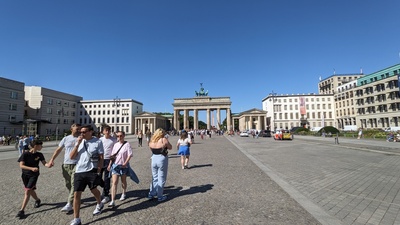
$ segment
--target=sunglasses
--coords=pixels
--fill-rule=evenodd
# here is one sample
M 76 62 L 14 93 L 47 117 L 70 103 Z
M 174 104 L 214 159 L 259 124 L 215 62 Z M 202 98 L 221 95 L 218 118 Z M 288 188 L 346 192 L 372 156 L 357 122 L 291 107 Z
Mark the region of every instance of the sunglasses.
M 84 134 L 88 132 L 89 131 L 82 131 L 79 133 Z

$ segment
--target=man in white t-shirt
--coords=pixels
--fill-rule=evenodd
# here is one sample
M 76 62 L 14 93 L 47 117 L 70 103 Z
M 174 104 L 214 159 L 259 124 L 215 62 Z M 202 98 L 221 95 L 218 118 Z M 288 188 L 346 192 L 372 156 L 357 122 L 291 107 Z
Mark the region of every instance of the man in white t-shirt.
M 79 136 L 79 132 L 80 126 L 79 124 L 71 124 L 71 134 L 63 138 L 56 149 L 48 163 L 49 167 L 54 167 L 54 161 L 61 151 L 65 148 L 64 158 L 63 163 L 61 166 L 63 175 L 65 182 L 65 184 L 69 192 L 67 203 L 60 211 L 68 213 L 72 211 L 72 204 L 74 196 L 74 178 L 75 168 L 77 160 L 73 159 L 70 159 L 70 154 L 76 144 L 77 137 Z
M 107 170 L 107 166 L 108 166 L 110 162 L 110 158 L 113 147 L 117 140 L 116 138 L 111 136 L 111 128 L 109 125 L 105 125 L 107 126 L 104 126 L 102 131 L 103 135 L 104 136 L 99 139 L 102 141 L 104 150 L 104 159 L 103 168 L 101 172 L 103 174 L 104 172 L 104 183 L 103 192 L 102 194 L 103 198 L 102 203 L 106 203 L 110 201 L 110 178 L 109 173 Z

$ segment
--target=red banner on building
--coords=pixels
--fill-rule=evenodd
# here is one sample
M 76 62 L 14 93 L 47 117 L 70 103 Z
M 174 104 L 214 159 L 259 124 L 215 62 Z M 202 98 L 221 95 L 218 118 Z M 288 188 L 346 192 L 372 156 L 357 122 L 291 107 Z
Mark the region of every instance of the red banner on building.
M 302 115 L 306 115 L 306 108 L 305 101 L 305 97 L 299 97 L 300 110 L 300 114 Z

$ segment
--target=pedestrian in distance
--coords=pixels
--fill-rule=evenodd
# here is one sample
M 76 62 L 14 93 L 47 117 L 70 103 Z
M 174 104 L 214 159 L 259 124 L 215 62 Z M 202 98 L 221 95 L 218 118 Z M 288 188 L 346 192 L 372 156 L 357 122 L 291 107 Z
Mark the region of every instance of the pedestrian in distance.
M 103 193 L 102 194 L 103 198 L 102 203 L 104 204 L 110 201 L 110 190 L 111 186 L 110 185 L 111 181 L 109 173 L 109 171 L 107 168 L 110 163 L 110 159 L 112 152 L 113 147 L 116 142 L 117 144 L 117 140 L 115 137 L 111 136 L 111 128 L 109 125 L 105 125 L 103 128 L 102 132 L 103 136 L 99 139 L 102 141 L 104 150 L 104 160 L 103 167 L 101 173 L 103 177 L 104 181 Z
M 178 153 L 177 154 L 181 156 L 181 163 L 182 169 L 189 169 L 188 162 L 189 164 L 190 150 L 190 145 L 192 144 L 191 139 L 188 138 L 188 133 L 186 132 L 182 132 L 180 139 L 178 139 L 177 144 Z
M 79 134 L 80 124 L 72 124 L 70 130 L 71 130 L 71 134 L 63 138 L 54 152 L 51 158 L 48 163 L 49 169 L 55 165 L 54 161 L 64 148 L 65 149 L 64 154 L 63 164 L 61 166 L 62 174 L 65 182 L 65 186 L 67 187 L 69 193 L 66 205 L 60 211 L 68 213 L 74 209 L 72 207 L 74 195 L 74 175 L 76 167 L 77 159 L 70 159 L 70 154 L 76 144 Z
M 168 150 L 172 149 L 172 146 L 168 140 L 165 136 L 165 131 L 159 127 L 154 133 L 149 143 L 149 147 L 152 152 L 151 163 L 152 177 L 152 181 L 150 185 L 150 190 L 148 195 L 148 199 L 152 199 L 157 196 L 159 202 L 166 201 L 167 197 L 164 193 L 164 187 L 166 182 L 168 169 Z
M 358 134 L 358 138 L 356 139 L 361 139 L 362 137 L 363 132 L 362 128 L 360 128 Z
M 138 141 L 138 147 L 142 147 L 143 135 L 142 129 L 141 131 L 140 129 L 137 135 Z
M 101 214 L 104 205 L 101 201 L 101 195 L 97 187 L 102 185 L 101 172 L 103 165 L 104 157 L 103 159 L 104 150 L 102 142 L 98 138 L 93 136 L 93 128 L 91 125 L 81 126 L 80 134 L 77 139 L 77 142 L 70 154 L 70 159 L 77 159 L 76 170 L 74 176 L 74 199 L 73 203 L 74 213 L 74 218 L 69 225 L 81 225 L 80 212 L 81 196 L 87 185 L 95 198 L 97 203 L 94 212 L 93 210 L 93 215 Z
M 145 134 L 147 143 L 149 143 L 151 136 L 151 131 L 148 129 Z
M 117 134 L 118 142 L 114 146 L 112 150 L 112 160 L 110 161 L 107 169 L 111 172 L 112 176 L 111 198 L 111 202 L 109 203 L 108 207 L 115 207 L 115 199 L 119 177 L 121 178 L 122 192 L 121 196 L 119 200 L 122 201 L 126 199 L 127 182 L 126 179 L 129 172 L 129 162 L 132 156 L 132 150 L 131 146 L 129 142 L 125 141 L 125 132 L 119 131 Z
M 25 137 L 21 136 L 18 141 L 18 145 L 19 155 L 20 157 L 24 151 L 24 138 Z
M 22 220 L 25 216 L 25 209 L 29 201 L 30 197 L 34 198 L 35 202 L 33 207 L 37 208 L 41 206 L 41 201 L 38 197 L 36 191 L 36 185 L 40 174 L 39 169 L 39 162 L 46 166 L 46 162 L 44 156 L 40 151 L 42 148 L 43 142 L 40 140 L 33 140 L 30 144 L 31 149 L 23 153 L 18 160 L 20 167 L 22 170 L 22 175 L 21 175 L 25 190 L 24 198 L 22 204 L 21 208 L 17 215 Z

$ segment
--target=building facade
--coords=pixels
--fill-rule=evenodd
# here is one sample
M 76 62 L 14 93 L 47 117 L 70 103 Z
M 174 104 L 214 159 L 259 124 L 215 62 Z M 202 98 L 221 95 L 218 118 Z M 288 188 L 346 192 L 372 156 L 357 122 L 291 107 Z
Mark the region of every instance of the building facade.
M 18 135 L 23 134 L 22 127 L 25 118 L 24 117 L 25 98 L 24 89 L 24 83 L 0 77 L 0 130 L 1 136 L 7 136 L 9 135 L 14 136 Z
M 268 129 L 266 118 L 267 112 L 263 110 L 254 108 L 249 110 L 248 110 L 232 116 L 233 123 L 231 124 L 238 124 L 238 127 L 235 127 L 234 130 L 244 131 L 249 130 L 261 130 Z
M 355 109 L 357 113 L 357 126 L 364 128 L 379 128 L 400 127 L 400 97 L 399 93 L 400 71 L 400 64 L 395 65 L 373 73 L 358 79 L 357 82 L 357 87 L 355 90 Z
M 82 98 L 82 97 L 36 86 L 25 86 L 25 100 L 26 102 L 24 116 L 25 120 L 23 128 L 25 134 L 29 135 L 52 136 L 50 135 L 62 136 L 69 131 L 72 124 L 77 122 L 78 105 Z
M 200 96 L 192 98 L 180 98 L 174 99 L 174 103 L 172 104 L 174 108 L 174 115 L 173 122 L 174 120 L 174 125 L 173 129 L 178 130 L 187 128 L 196 130 L 199 129 L 198 122 L 198 115 L 199 111 L 206 111 L 207 129 L 211 130 L 211 113 L 216 110 L 217 116 L 217 124 L 222 124 L 221 117 L 221 111 L 225 111 L 227 124 L 227 130 L 233 129 L 232 125 L 231 112 L 231 103 L 230 97 L 218 97 Z M 193 111 L 194 124 L 193 127 L 189 127 L 189 111 Z M 179 122 L 180 112 L 183 111 L 183 126 L 185 127 L 181 128 Z
M 270 130 L 285 129 L 290 129 L 294 127 L 305 127 L 316 131 L 325 126 L 336 126 L 335 122 L 336 120 L 334 112 L 335 107 L 334 102 L 333 94 L 319 94 L 275 95 L 270 94 L 262 100 L 263 110 L 267 112 L 266 117 L 266 125 Z
M 357 80 L 353 80 L 349 82 L 341 85 L 337 87 L 335 94 L 334 93 L 335 107 L 336 111 L 335 111 L 337 123 L 337 129 L 345 129 L 346 126 L 356 126 L 357 116 L 355 101 L 355 95 L 354 93 L 356 89 L 357 85 Z
M 79 124 L 89 124 L 93 125 L 96 129 L 96 131 L 101 131 L 104 125 L 109 125 L 113 132 L 119 131 L 123 131 L 127 134 L 131 134 L 135 133 L 136 129 L 134 119 L 135 116 L 143 112 L 143 103 L 136 101 L 132 99 L 121 99 L 118 98 L 110 100 L 81 100 L 79 107 Z
M 148 130 L 153 134 L 156 129 L 161 128 L 167 131 L 173 130 L 172 129 L 173 119 L 173 115 L 164 115 L 156 114 L 148 112 L 144 112 L 137 114 L 135 117 L 135 122 L 136 132 L 140 130 L 145 134 Z
M 353 81 L 364 76 L 362 72 L 361 71 L 358 75 L 357 73 L 351 74 L 339 74 L 337 75 L 335 74 L 325 79 L 321 79 L 318 84 L 319 90 L 319 94 L 335 94 L 337 90 L 338 87 L 345 84 Z

